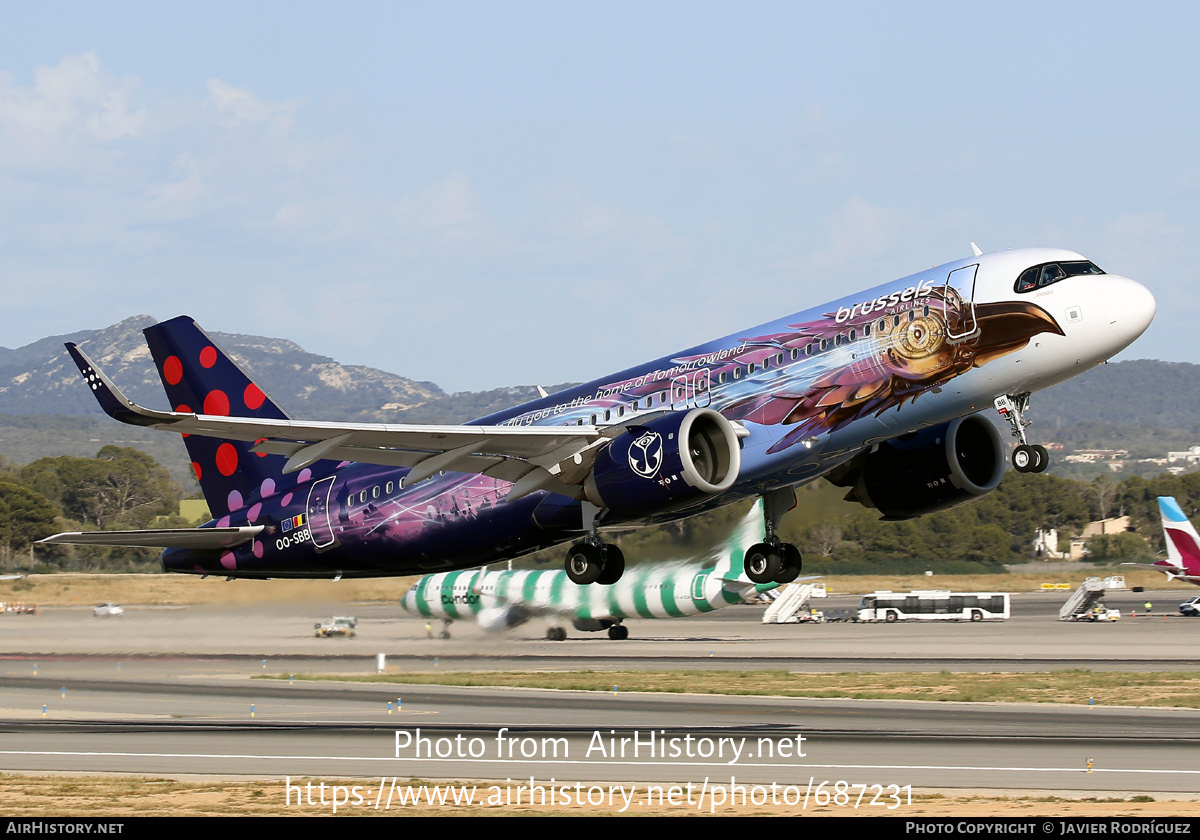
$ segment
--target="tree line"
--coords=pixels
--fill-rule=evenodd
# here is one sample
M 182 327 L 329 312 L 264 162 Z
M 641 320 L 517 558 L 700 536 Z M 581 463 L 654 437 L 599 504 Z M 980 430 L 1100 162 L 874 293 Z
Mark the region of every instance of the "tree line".
M 1010 471 L 994 492 L 966 504 L 917 519 L 895 522 L 882 522 L 878 512 L 841 499 L 845 491 L 821 481 L 798 488 L 796 508 L 784 517 L 779 530 L 781 538 L 798 546 L 804 555 L 804 573 L 827 574 L 959 574 L 1004 572 L 1004 566 L 1032 561 L 1035 531 L 1051 528 L 1058 530 L 1062 548 L 1091 521 L 1129 515 L 1132 531 L 1090 538 L 1087 560 L 1102 564 L 1158 559 L 1165 551 L 1156 497 L 1174 495 L 1189 518 L 1200 512 L 1200 474 L 1132 476 L 1120 481 L 1107 474 L 1088 481 Z M 742 504 L 685 519 L 672 524 L 625 534 L 619 540 L 627 559 L 699 558 L 726 535 L 749 505 Z M 541 552 L 547 565 L 559 562 L 559 550 Z
M 35 546 L 30 564 L 30 544 L 60 531 L 140 529 L 150 527 L 179 527 L 187 525 L 178 515 L 179 502 L 185 492 L 152 457 L 137 449 L 110 445 L 102 447 L 94 458 L 67 456 L 42 458 L 22 466 L 0 458 L 0 558 L 9 571 L 101 570 L 120 571 L 153 568 L 159 554 L 155 550 L 81 546 Z

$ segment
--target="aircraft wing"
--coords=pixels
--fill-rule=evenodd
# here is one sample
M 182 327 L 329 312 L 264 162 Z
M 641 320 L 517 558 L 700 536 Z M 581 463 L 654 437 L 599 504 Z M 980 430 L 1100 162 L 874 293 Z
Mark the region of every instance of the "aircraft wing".
M 231 548 L 249 541 L 263 531 L 265 526 L 256 526 L 213 528 L 161 529 L 125 531 L 103 531 L 62 533 L 39 540 L 38 544 L 60 544 L 145 547 L 154 548 L 184 548 L 218 550 Z
M 601 445 L 622 429 L 591 426 L 468 426 L 369 424 L 233 417 L 149 409 L 132 402 L 77 345 L 68 342 L 67 349 L 104 411 L 121 422 L 179 433 L 257 442 L 255 451 L 289 457 L 283 472 L 291 473 L 322 459 L 342 460 L 412 468 L 405 480 L 407 486 L 443 471 L 481 473 L 516 484 L 507 498 L 511 501 L 540 489 L 576 497 Z

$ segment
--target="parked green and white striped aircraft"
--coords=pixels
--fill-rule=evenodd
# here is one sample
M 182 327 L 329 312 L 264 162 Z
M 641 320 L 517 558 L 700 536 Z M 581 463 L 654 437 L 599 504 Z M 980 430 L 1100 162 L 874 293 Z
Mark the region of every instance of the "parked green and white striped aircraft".
M 516 627 L 538 617 L 552 621 L 547 633 L 548 640 L 565 640 L 567 632 L 556 623 L 569 621 L 579 631 L 607 630 L 611 640 L 627 639 L 629 630 L 621 623 L 628 618 L 671 618 L 710 612 L 780 586 L 777 582 L 754 584 L 745 574 L 743 559 L 748 548 L 764 540 L 765 524 L 762 500 L 758 500 L 721 547 L 714 550 L 704 562 L 684 561 L 630 567 L 618 583 L 604 588 L 571 583 L 565 571 L 461 571 L 428 575 L 418 580 L 402 599 L 402 607 L 409 613 L 447 621 L 474 618 L 484 630 L 497 632 Z

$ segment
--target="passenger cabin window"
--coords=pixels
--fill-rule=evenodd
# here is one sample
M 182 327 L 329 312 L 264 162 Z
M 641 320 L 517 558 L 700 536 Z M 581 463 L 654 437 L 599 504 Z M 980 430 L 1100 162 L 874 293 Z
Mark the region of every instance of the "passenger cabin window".
M 1105 273 L 1092 262 L 1084 260 L 1049 263 L 1031 267 L 1022 272 L 1015 283 L 1014 290 L 1018 293 L 1023 293 L 1054 284 L 1068 277 L 1087 275 L 1101 275 Z

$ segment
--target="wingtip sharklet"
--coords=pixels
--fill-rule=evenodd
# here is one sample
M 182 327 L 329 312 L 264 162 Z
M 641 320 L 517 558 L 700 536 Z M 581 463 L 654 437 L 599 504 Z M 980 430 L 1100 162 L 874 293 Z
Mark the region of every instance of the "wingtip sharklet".
M 112 418 L 127 424 L 150 426 L 172 421 L 168 415 L 157 417 L 130 400 L 74 342 L 68 342 L 64 345 L 72 359 L 76 364 L 85 383 L 93 393 L 101 408 Z

